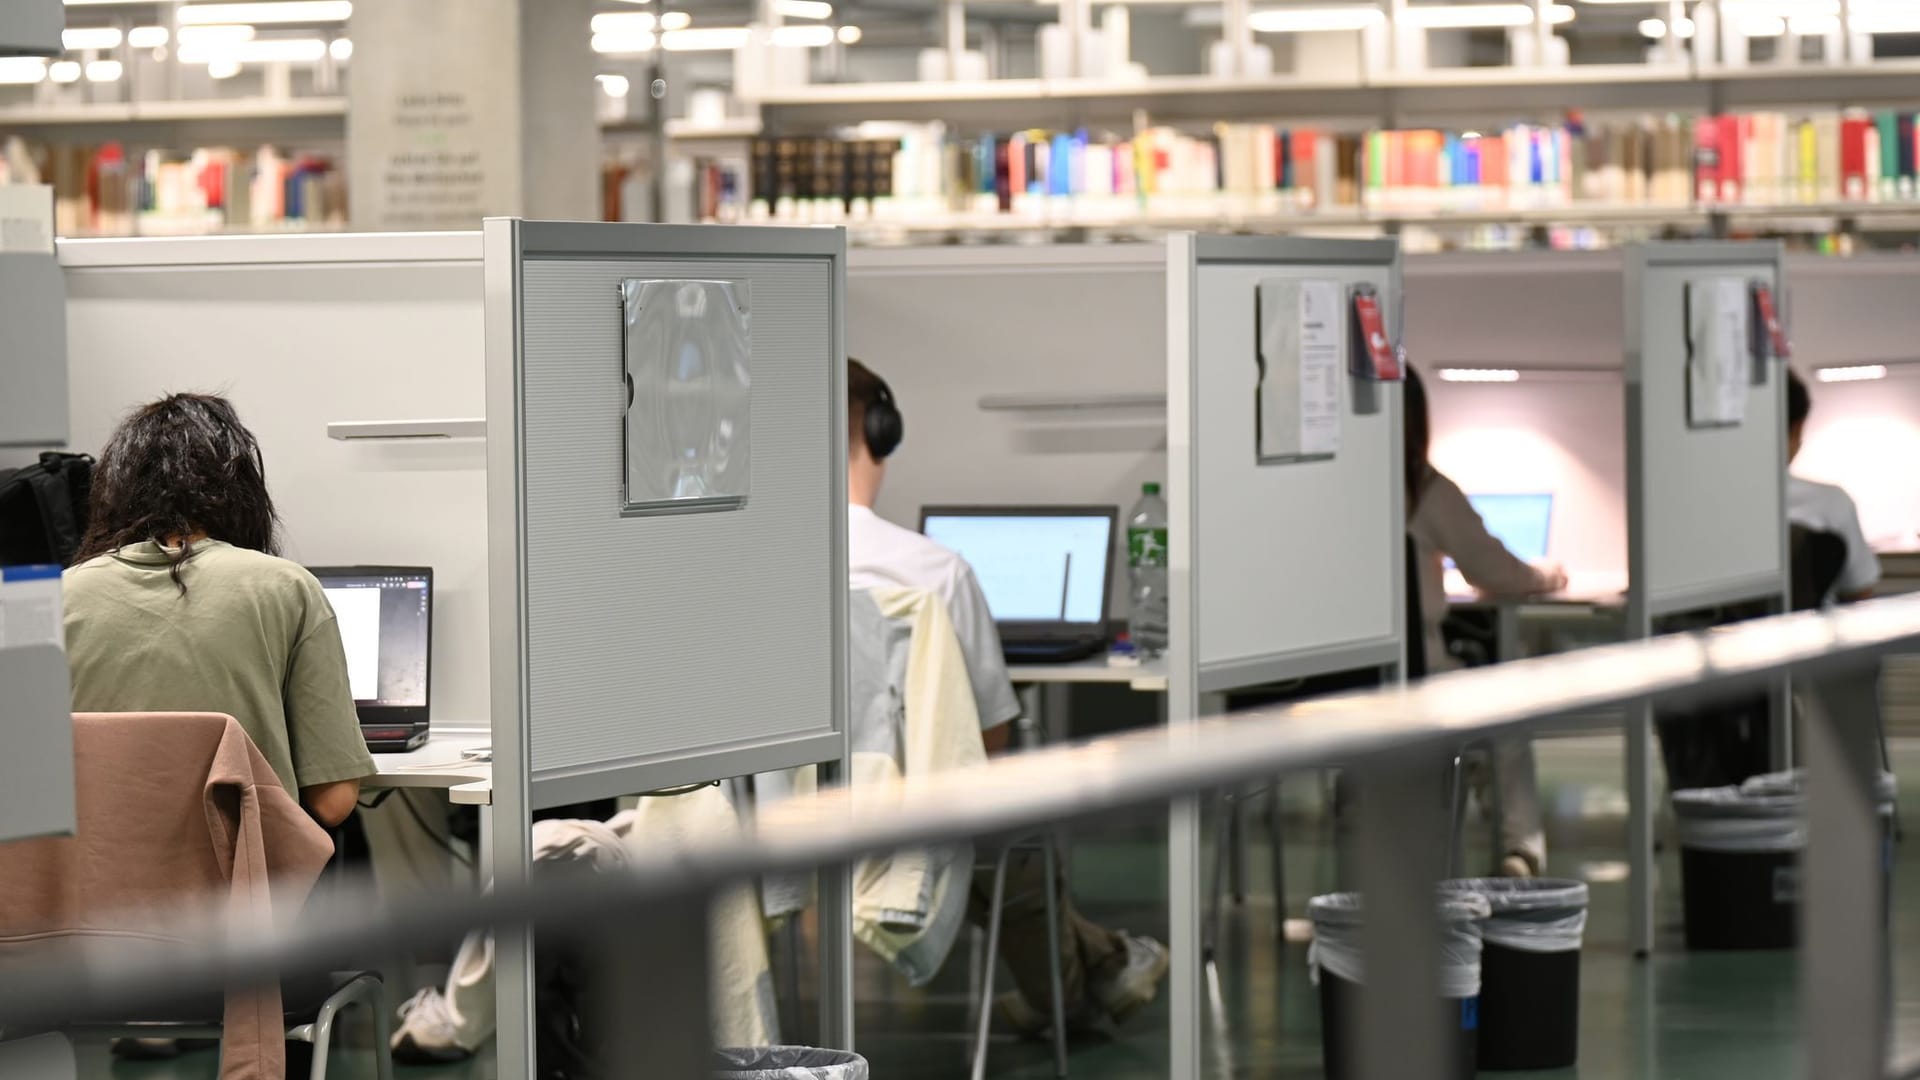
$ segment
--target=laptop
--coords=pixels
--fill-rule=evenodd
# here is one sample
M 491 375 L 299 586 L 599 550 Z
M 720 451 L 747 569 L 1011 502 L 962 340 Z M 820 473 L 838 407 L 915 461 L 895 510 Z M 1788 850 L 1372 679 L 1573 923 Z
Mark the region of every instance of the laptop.
M 1550 494 L 1469 494 L 1468 499 L 1485 524 L 1489 532 L 1497 538 L 1515 555 L 1523 561 L 1537 562 L 1548 557 L 1554 495 Z
M 370 750 L 377 752 L 402 752 L 418 748 L 428 738 L 433 571 L 424 567 L 357 566 L 353 567 L 310 567 L 332 606 L 346 654 L 348 673 L 363 735 Z
M 971 565 L 992 613 L 1008 660 L 1017 663 L 1063 663 L 1095 655 L 1106 649 L 1118 511 L 1115 506 L 939 506 L 922 508 L 921 533 L 961 555 Z

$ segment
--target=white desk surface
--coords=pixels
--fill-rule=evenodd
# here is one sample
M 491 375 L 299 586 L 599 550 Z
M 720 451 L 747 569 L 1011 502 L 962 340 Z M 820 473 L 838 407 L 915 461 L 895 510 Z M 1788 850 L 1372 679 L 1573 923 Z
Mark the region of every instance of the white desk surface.
M 402 788 L 445 789 L 452 803 L 468 805 L 490 805 L 492 801 L 492 761 L 470 761 L 462 757 L 463 751 L 491 747 L 491 734 L 485 731 L 432 732 L 426 742 L 416 749 L 403 753 L 373 753 L 376 773 L 362 781 L 365 789 Z
M 1484 597 L 1473 591 L 1455 592 L 1450 583 L 1449 604 L 1484 606 L 1537 607 L 1545 608 L 1558 607 L 1619 608 L 1626 606 L 1628 579 L 1626 572 L 1583 571 L 1569 574 L 1569 586 L 1558 593 L 1520 598 L 1496 599 Z
M 1062 664 L 1023 664 L 1010 666 L 1008 671 L 1011 681 L 1017 684 L 1124 684 L 1137 692 L 1165 692 L 1168 687 L 1167 667 L 1164 659 L 1151 659 L 1137 666 L 1110 666 L 1103 655 Z

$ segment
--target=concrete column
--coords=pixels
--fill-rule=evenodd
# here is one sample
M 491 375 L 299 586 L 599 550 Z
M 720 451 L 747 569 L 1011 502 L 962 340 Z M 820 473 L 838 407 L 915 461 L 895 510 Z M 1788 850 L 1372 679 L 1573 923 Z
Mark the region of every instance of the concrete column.
M 355 47 L 349 93 L 348 152 L 350 212 L 356 229 L 475 229 L 486 215 L 598 219 L 599 134 L 594 109 L 594 64 L 589 42 L 590 0 L 384 0 L 357 5 L 349 28 Z

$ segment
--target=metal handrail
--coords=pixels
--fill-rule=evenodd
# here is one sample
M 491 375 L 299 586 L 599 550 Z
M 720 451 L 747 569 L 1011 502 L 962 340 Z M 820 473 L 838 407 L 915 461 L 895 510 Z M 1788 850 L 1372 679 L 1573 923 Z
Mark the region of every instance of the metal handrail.
M 221 935 L 184 931 L 211 944 L 137 951 L 105 963 L 16 973 L 0 985 L 0 1028 L 30 1028 L 81 1012 L 274 979 L 279 971 L 317 968 L 361 950 L 449 939 L 477 926 L 573 929 L 616 922 L 642 905 L 699 895 L 750 875 L 833 865 L 904 846 L 1004 833 L 1047 822 L 1160 803 L 1256 777 L 1331 766 L 1392 766 L 1426 758 L 1464 742 L 1538 726 L 1588 710 L 1681 692 L 1712 692 L 1764 680 L 1784 669 L 1818 674 L 1920 644 L 1920 595 L 1867 602 L 1829 613 L 1796 614 L 1438 676 L 1420 683 L 1238 712 L 1200 723 L 1045 749 L 893 785 L 823 792 L 766 809 L 750 834 L 716 839 L 696 850 L 634 852 L 628 872 L 504 886 L 492 894 L 437 896 L 384 906 L 355 902 L 318 909 L 287 928 L 227 927 Z

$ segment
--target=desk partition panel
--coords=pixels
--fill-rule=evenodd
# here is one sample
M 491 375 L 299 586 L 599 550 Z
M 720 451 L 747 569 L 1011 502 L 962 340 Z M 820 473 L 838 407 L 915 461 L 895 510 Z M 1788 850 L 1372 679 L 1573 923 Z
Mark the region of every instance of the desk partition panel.
M 485 225 L 489 528 L 497 869 L 526 867 L 529 810 L 812 764 L 837 774 L 845 748 L 846 430 L 841 308 L 845 276 L 844 233 L 826 230 L 533 222 L 492 218 Z M 501 937 L 501 1065 L 512 1076 L 530 1061 L 527 942 Z M 836 881 L 822 881 L 824 970 L 845 972 L 845 895 Z M 828 1041 L 845 1042 L 850 1022 Z M 826 995 L 845 1002 L 843 985 Z

